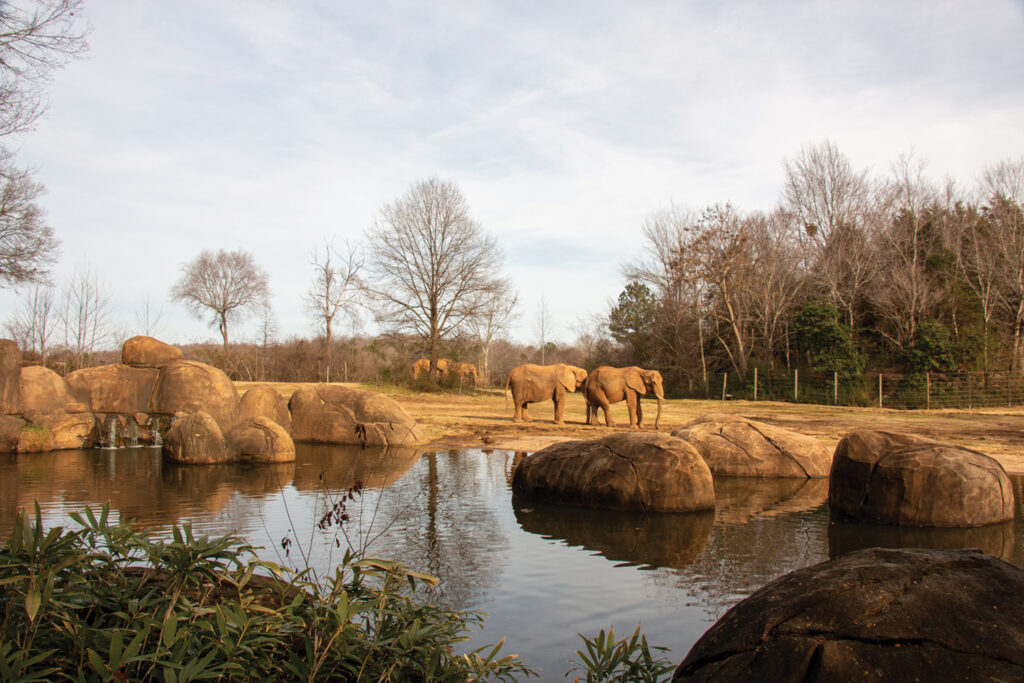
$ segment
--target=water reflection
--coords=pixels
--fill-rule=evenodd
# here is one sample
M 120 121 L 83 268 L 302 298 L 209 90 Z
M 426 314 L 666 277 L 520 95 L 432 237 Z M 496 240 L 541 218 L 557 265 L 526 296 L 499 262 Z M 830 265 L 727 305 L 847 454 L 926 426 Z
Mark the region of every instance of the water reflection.
M 829 554 L 832 559 L 860 549 L 872 547 L 895 548 L 925 548 L 945 550 L 976 548 L 988 554 L 1009 562 L 1013 560 L 1015 540 L 1014 523 L 1010 522 L 971 528 L 942 528 L 908 527 L 856 523 L 832 522 L 829 526 Z
M 1024 547 L 1021 543 L 1022 477 L 1012 477 L 1019 505 L 1017 523 L 966 530 L 930 530 L 829 523 L 824 480 L 717 479 L 717 509 L 713 515 L 648 515 L 513 502 L 508 481 L 516 454 L 508 451 L 417 451 L 298 445 L 295 462 L 269 466 L 185 467 L 165 464 L 158 449 L 95 450 L 0 456 L 0 539 L 8 535 L 16 510 L 40 501 L 46 525 L 64 523 L 68 512 L 109 502 L 115 513 L 165 531 L 171 524 L 191 523 L 201 535 L 235 534 L 260 547 L 264 558 L 329 574 L 340 556 L 338 529 L 317 529 L 316 521 L 340 495 L 359 479 L 367 488 L 350 503 L 351 518 L 343 533 L 373 556 L 397 560 L 441 579 L 431 598 L 460 609 L 484 609 L 488 614 L 482 642 L 509 637 L 504 651 L 517 652 L 544 670 L 544 681 L 561 678 L 583 632 L 590 635 L 612 624 L 621 634 L 641 621 L 651 643 L 667 646 L 679 660 L 705 629 L 736 602 L 780 575 L 868 545 L 927 547 L 977 547 L 1024 567 Z M 291 538 L 295 549 L 285 558 L 279 546 L 283 537 Z
M 704 551 L 710 538 L 715 515 L 711 513 L 662 513 L 620 512 L 544 504 L 512 497 L 516 519 L 524 531 L 550 538 L 564 540 L 567 544 L 598 552 L 610 561 L 647 568 L 664 567 L 683 568 L 693 563 Z

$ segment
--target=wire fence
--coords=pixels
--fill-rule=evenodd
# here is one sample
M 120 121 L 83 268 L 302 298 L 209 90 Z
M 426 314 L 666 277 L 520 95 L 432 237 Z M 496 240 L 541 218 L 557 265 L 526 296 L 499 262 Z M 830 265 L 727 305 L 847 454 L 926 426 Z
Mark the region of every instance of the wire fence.
M 732 374 L 720 373 L 709 379 L 708 387 L 696 387 L 684 393 L 684 397 L 729 400 L 765 400 L 823 405 L 870 406 L 883 408 L 924 409 L 1003 407 L 1024 405 L 1024 375 L 1008 372 L 928 373 L 910 375 L 887 373 L 862 375 L 854 378 L 842 378 L 837 373 L 823 374 L 797 370 L 787 373 L 763 373 L 755 369 L 745 381 Z

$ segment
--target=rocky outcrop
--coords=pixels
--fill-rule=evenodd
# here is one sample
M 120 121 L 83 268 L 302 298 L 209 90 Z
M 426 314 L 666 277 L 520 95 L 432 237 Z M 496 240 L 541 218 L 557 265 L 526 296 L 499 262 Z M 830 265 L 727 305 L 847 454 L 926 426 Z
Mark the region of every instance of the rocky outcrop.
M 27 366 L 21 369 L 20 377 L 21 409 L 23 413 L 35 412 L 40 413 L 59 413 L 68 412 L 69 408 L 73 401 L 65 381 L 60 375 L 42 366 Z
M 695 449 L 684 441 L 661 433 L 622 433 L 594 440 L 556 443 L 524 458 L 515 469 L 512 482 L 514 494 L 537 500 L 586 507 L 622 510 L 689 512 L 714 509 L 715 501 L 711 471 Z
M 241 424 L 254 417 L 266 417 L 287 430 L 291 429 L 291 418 L 287 403 L 282 395 L 272 387 L 261 385 L 250 388 L 241 398 L 239 405 L 238 419 Z
M 289 433 L 280 425 L 266 417 L 256 416 L 236 425 L 226 434 L 226 438 L 231 459 L 254 463 L 270 463 L 291 462 L 295 460 L 295 445 Z
M 23 415 L 29 424 L 45 430 L 51 435 L 46 450 L 60 450 L 90 448 L 96 444 L 96 427 L 93 415 L 87 412 L 73 413 L 46 413 L 28 412 Z
M 976 551 L 890 550 L 872 548 L 793 572 L 768 584 L 729 610 L 694 646 L 675 672 L 673 682 L 694 681 L 967 681 L 1024 680 L 1024 611 L 1018 607 L 1024 599 L 1024 570 Z
M 65 380 L 74 400 L 85 404 L 93 413 L 124 414 L 145 413 L 149 411 L 158 370 L 138 368 L 117 364 L 110 364 L 75 371 L 68 374 Z
M 11 415 L 0 415 L 0 453 L 10 453 L 17 452 L 22 430 L 28 424 L 23 418 Z
M 124 342 L 122 349 L 122 364 L 136 368 L 147 368 L 158 369 L 177 361 L 183 360 L 183 353 L 176 347 L 147 336 L 135 336 Z
M 214 418 L 222 431 L 227 431 L 237 423 L 239 398 L 233 383 L 224 372 L 212 366 L 193 361 L 176 361 L 162 367 L 158 373 L 149 410 L 150 414 L 173 415 L 180 412 L 191 413 L 201 410 Z
M 20 399 L 21 355 L 15 342 L 5 339 L 0 339 L 0 415 L 12 415 L 21 412 Z
M 209 413 L 200 410 L 179 418 L 165 435 L 162 448 L 164 457 L 175 462 L 185 464 L 218 464 L 230 462 L 233 458 L 229 451 L 226 441 L 218 423 Z
M 318 385 L 298 388 L 289 401 L 292 438 L 297 442 L 310 442 L 375 446 L 397 446 L 410 445 L 423 440 L 422 433 L 417 424 L 396 401 L 384 395 L 337 385 Z
M 888 524 L 945 527 L 979 526 L 1012 520 L 1014 515 L 1014 499 L 1010 480 L 998 461 L 978 452 L 914 436 L 869 430 L 857 430 L 844 437 L 837 446 L 830 477 L 829 502 L 832 516 L 836 519 Z
M 816 478 L 828 477 L 833 454 L 830 449 L 817 439 L 779 427 L 731 415 L 705 415 L 675 430 L 673 435 L 693 445 L 708 464 L 714 476 L 743 477 Z

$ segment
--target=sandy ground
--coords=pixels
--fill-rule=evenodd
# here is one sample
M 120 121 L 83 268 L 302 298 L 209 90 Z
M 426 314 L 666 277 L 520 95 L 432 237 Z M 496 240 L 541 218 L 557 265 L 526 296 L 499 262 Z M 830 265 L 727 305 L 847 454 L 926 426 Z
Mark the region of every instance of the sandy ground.
M 854 408 L 766 402 L 666 400 L 658 431 L 669 432 L 695 418 L 710 413 L 730 413 L 777 425 L 823 439 L 833 447 L 843 435 L 857 428 L 878 429 L 915 434 L 981 451 L 999 460 L 1009 473 L 1024 475 L 1024 408 L 926 411 L 905 411 L 870 408 Z M 506 404 L 501 388 L 462 393 L 426 394 L 384 386 L 383 391 L 400 403 L 420 424 L 426 437 L 425 448 L 491 448 L 532 452 L 557 441 L 595 437 L 629 428 L 625 403 L 612 406 L 614 426 L 595 426 L 586 426 L 584 400 L 580 394 L 571 394 L 565 411 L 565 424 L 553 424 L 552 402 L 533 404 L 530 409 L 531 423 L 513 423 L 511 403 Z M 658 405 L 655 400 L 644 400 L 645 428 L 652 428 Z M 299 384 L 273 383 L 287 399 Z M 241 394 L 253 383 L 238 382 L 238 389 Z

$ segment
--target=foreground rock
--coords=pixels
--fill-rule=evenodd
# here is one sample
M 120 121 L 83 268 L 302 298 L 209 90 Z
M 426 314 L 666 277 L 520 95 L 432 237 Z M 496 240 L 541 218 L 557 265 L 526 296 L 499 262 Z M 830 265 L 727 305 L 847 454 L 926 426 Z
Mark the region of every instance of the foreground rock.
M 832 459 L 832 451 L 817 439 L 782 428 L 732 415 L 705 415 L 675 430 L 672 435 L 691 443 L 706 461 L 714 476 L 743 477 L 821 478 L 828 477 Z
M 162 450 L 164 457 L 175 462 L 185 464 L 221 464 L 231 462 L 233 458 L 228 449 L 226 440 L 217 422 L 210 414 L 201 410 L 194 413 L 186 415 L 177 420 L 165 435 Z
M 1024 681 L 1024 610 L 1018 608 L 1024 598 L 1024 571 L 976 551 L 888 550 L 873 548 L 790 573 L 765 586 L 732 608 L 696 643 L 674 674 L 674 682 L 737 680 L 764 681 Z
M 594 440 L 556 443 L 524 458 L 514 470 L 513 493 L 532 499 L 577 506 L 620 510 L 688 512 L 714 509 L 715 501 L 711 471 L 695 449 L 684 441 L 660 433 L 621 433 Z
M 292 438 L 297 442 L 308 442 L 378 446 L 399 446 L 415 444 L 423 439 L 422 433 L 415 421 L 396 401 L 384 395 L 338 385 L 303 386 L 294 392 L 289 402 Z
M 73 401 L 65 381 L 59 374 L 42 366 L 27 366 L 20 369 L 21 412 L 25 413 L 33 412 L 40 413 L 60 413 L 67 412 Z
M 238 418 L 240 423 L 244 423 L 254 417 L 266 417 L 281 426 L 286 430 L 290 430 L 291 424 L 291 418 L 287 403 L 282 395 L 275 388 L 268 386 L 255 386 L 246 391 L 240 400 Z
M 232 458 L 243 462 L 258 463 L 272 463 L 291 462 L 295 460 L 295 448 L 293 440 L 285 428 L 266 417 L 257 416 L 251 418 L 244 423 L 240 423 L 229 431 L 226 438 Z
M 126 414 L 145 413 L 149 410 L 157 375 L 157 370 L 136 368 L 118 364 L 111 364 L 78 370 L 68 374 L 65 379 L 71 394 L 75 401 L 85 404 L 92 412 L 110 414 Z
M 15 342 L 7 339 L 0 339 L 0 415 L 11 415 L 20 412 L 20 400 L 21 354 Z
M 1014 499 L 1010 480 L 999 462 L 978 452 L 914 436 L 869 430 L 858 430 L 844 437 L 837 447 L 830 477 L 829 503 L 832 516 L 836 519 L 888 524 L 945 527 L 979 526 L 1012 520 L 1014 515 Z

